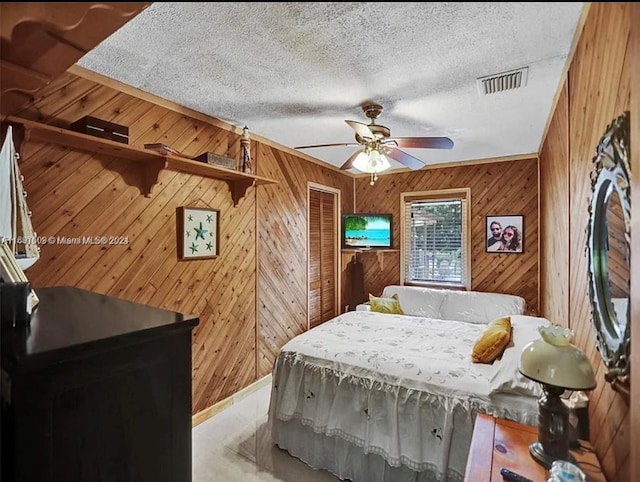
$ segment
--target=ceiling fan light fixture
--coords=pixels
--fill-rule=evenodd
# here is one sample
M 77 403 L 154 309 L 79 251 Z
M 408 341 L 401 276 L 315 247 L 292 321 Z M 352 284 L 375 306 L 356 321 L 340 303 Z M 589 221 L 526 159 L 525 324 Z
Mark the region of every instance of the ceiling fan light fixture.
M 365 172 L 367 168 L 369 157 L 367 153 L 363 151 L 364 152 L 360 152 L 353 162 L 352 167 L 360 171 Z
M 381 172 L 391 167 L 389 160 L 376 149 L 372 149 L 367 152 L 361 152 L 353 162 L 353 167 L 363 172 L 370 173 L 376 173 Z
M 376 172 L 381 172 L 390 168 L 392 166 L 391 165 L 388 159 L 385 155 L 381 154 L 379 154 L 379 161 L 378 168 Z
M 337 143 L 299 146 L 295 149 L 302 149 L 320 147 L 360 145 L 364 147 L 359 151 L 355 152 L 341 165 L 340 170 L 348 170 L 354 168 L 360 171 L 372 174 L 372 180 L 374 181 L 378 173 L 390 168 L 389 158 L 406 167 L 413 170 L 420 169 L 426 165 L 424 161 L 401 150 L 405 148 L 452 149 L 454 145 L 453 141 L 447 137 L 391 137 L 390 129 L 382 125 L 376 124 L 375 121 L 382 111 L 382 106 L 375 104 L 368 104 L 363 106 L 364 113 L 370 120 L 369 124 L 351 120 L 344 120 L 355 132 L 355 143 Z

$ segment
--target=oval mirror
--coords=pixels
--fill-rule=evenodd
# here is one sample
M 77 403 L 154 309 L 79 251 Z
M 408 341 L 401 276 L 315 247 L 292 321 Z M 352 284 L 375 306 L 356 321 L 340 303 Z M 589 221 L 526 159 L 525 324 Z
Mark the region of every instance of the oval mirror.
M 587 232 L 587 241 L 589 292 L 597 345 L 608 371 L 604 377 L 609 381 L 626 378 L 629 373 L 630 338 L 629 307 L 630 285 L 630 235 L 629 130 L 628 112 L 625 112 L 608 127 L 597 148 L 591 179 L 592 191 Z

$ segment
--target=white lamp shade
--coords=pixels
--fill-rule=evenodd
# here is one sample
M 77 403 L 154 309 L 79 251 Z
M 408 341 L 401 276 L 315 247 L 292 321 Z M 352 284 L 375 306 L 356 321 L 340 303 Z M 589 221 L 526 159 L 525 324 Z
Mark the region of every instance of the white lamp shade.
M 388 159 L 385 155 L 381 154 L 380 157 L 378 172 L 380 172 L 390 168 L 392 166 L 391 165 Z
M 362 152 L 357 156 L 353 162 L 353 167 L 363 172 L 370 173 L 376 173 L 381 172 L 391 167 L 389 162 L 386 156 L 380 154 L 378 150 L 374 149 L 368 152 Z
M 570 390 L 589 390 L 595 388 L 596 382 L 592 366 L 589 360 L 582 351 L 570 344 L 560 345 L 549 343 L 541 339 L 532 342 L 525 346 L 522 352 L 519 365 L 519 371 L 525 376 L 537 382 Z
M 366 172 L 368 161 L 369 158 L 367 153 L 363 152 L 361 152 L 355 159 L 352 164 L 354 168 L 358 169 L 359 171 Z

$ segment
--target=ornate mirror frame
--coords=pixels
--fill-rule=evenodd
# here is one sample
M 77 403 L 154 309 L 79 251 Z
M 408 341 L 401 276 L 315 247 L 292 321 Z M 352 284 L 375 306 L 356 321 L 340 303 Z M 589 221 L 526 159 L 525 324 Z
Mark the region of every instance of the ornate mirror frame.
M 604 378 L 610 382 L 617 380 L 624 382 L 630 373 L 630 274 L 630 229 L 631 225 L 630 190 L 629 112 L 625 112 L 608 126 L 596 149 L 591 176 L 592 195 L 589 207 L 589 222 L 587 228 L 588 281 L 593 323 L 596 335 L 597 347 L 608 370 Z M 614 204 L 622 218 L 617 227 L 624 233 L 611 232 L 608 220 L 609 204 L 611 199 L 616 204 L 618 196 L 621 209 Z M 614 269 L 623 274 L 615 273 L 618 290 L 626 288 L 626 298 L 612 298 L 612 276 Z M 610 248 L 617 251 L 618 260 L 609 267 Z

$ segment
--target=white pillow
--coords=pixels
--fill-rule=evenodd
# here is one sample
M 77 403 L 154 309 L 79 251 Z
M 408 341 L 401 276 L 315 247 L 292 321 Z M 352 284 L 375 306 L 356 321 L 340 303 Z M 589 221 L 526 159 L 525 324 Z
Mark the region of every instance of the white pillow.
M 464 321 L 472 323 L 488 324 L 495 319 L 512 315 L 520 315 L 524 313 L 526 302 L 522 297 L 498 293 L 467 291 L 450 291 L 445 301 L 441 308 L 441 319 Z
M 441 307 L 447 295 L 448 291 L 446 290 L 409 286 L 389 285 L 384 288 L 382 297 L 388 298 L 395 294 L 397 294 L 400 305 L 405 315 L 409 315 L 430 318 L 441 319 Z
M 552 324 L 547 318 L 518 315 L 511 315 L 512 331 L 512 343 L 507 346 L 501 358 L 494 363 L 495 370 L 490 385 L 491 393 L 506 393 L 528 395 L 538 397 L 543 393 L 540 384 L 525 377 L 518 371 L 519 361 L 523 348 L 532 341 L 540 338 L 538 326 Z

